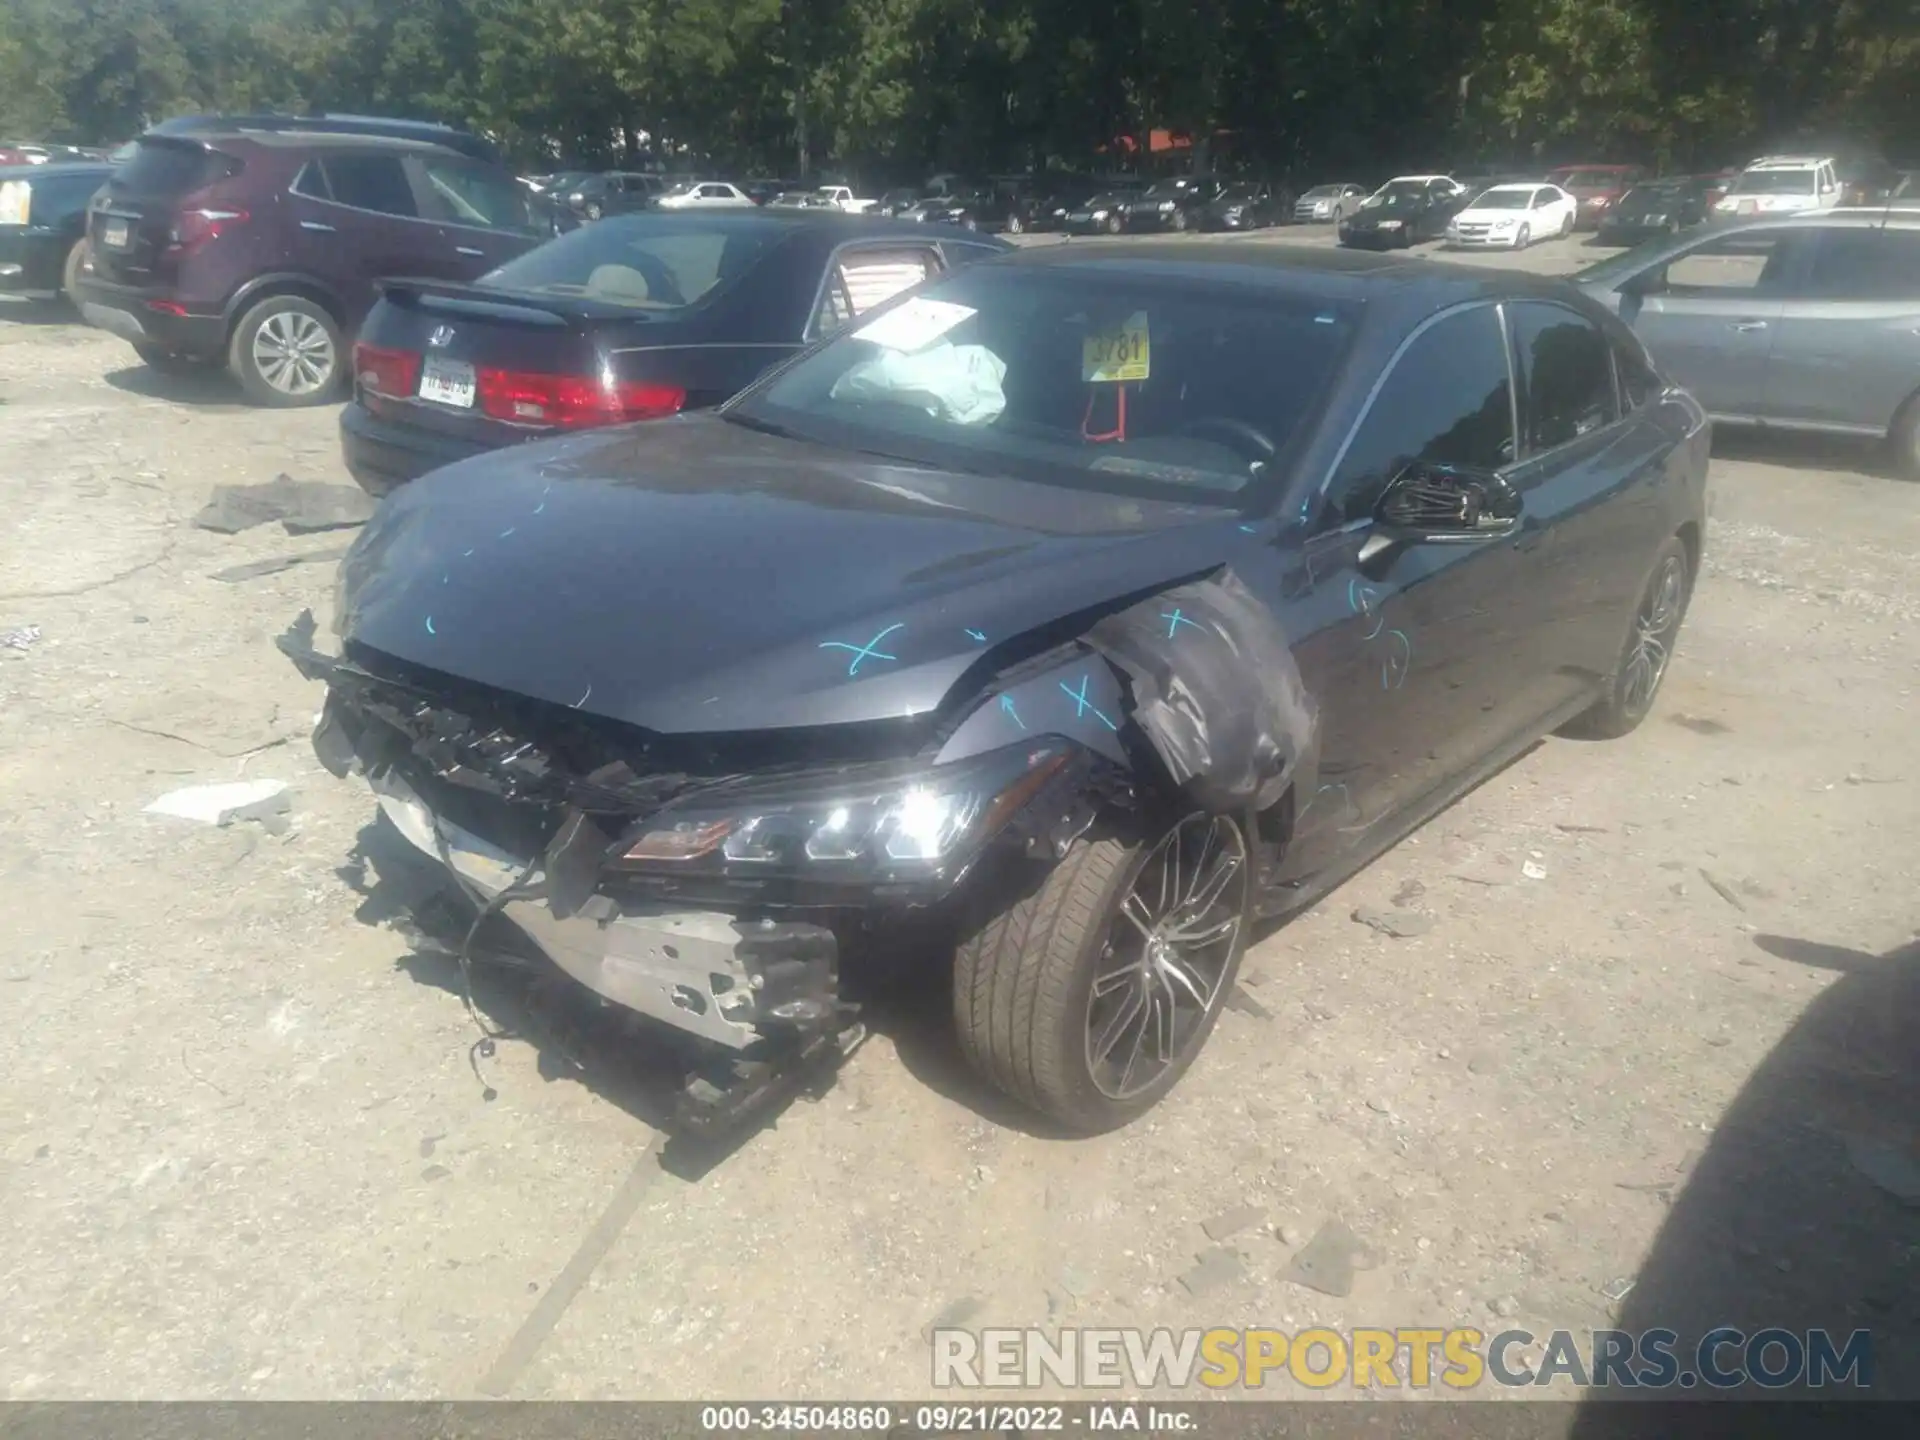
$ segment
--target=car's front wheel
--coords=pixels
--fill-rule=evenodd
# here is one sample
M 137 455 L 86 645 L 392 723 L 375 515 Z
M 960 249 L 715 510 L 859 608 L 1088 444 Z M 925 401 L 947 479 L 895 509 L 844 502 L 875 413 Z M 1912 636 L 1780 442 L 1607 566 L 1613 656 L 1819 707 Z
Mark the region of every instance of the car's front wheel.
M 1148 838 L 1078 840 L 1042 883 L 977 924 L 956 953 L 954 985 L 955 1017 L 961 1045 L 974 1067 L 995 1085 L 1075 1133 L 1094 1134 L 1117 1128 L 1148 1110 L 1171 1090 L 1204 1046 L 1233 982 L 1245 944 L 1253 869 L 1244 827 L 1234 818 L 1195 813 Z
M 1517 233 L 1515 243 L 1515 249 L 1522 250 L 1528 248 L 1531 242 L 1531 234 L 1529 225 L 1522 224 Z
M 1123 227 L 1123 222 L 1120 216 L 1116 214 L 1109 217 L 1106 223 L 1106 230 L 1109 235 L 1116 235 L 1122 233 Z
M 1607 696 L 1564 728 L 1564 733 L 1580 738 L 1608 739 L 1624 737 L 1639 726 L 1650 711 L 1667 670 L 1673 648 L 1690 600 L 1693 577 L 1690 553 L 1682 540 L 1674 535 L 1662 547 L 1633 616 L 1620 661 Z
M 228 365 L 248 396 L 257 403 L 281 408 L 322 403 L 331 398 L 344 374 L 342 335 L 332 316 L 320 306 L 299 296 L 285 295 L 266 298 L 246 312 L 235 329 L 229 346 Z

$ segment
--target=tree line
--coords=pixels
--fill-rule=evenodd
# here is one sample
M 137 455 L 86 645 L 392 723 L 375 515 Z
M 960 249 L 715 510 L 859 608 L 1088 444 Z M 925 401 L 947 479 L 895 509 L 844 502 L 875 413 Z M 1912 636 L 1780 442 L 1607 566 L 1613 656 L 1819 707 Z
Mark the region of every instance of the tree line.
M 1155 131 L 1193 137 L 1203 155 L 1303 179 L 1407 165 L 1524 165 L 1610 158 L 1686 169 L 1742 162 L 1756 152 L 1815 136 L 1871 143 L 1895 159 L 1920 154 L 1920 0 L 0 0 L 0 138 L 116 144 L 169 114 L 336 109 L 440 120 L 486 131 L 527 167 L 679 157 L 743 173 L 846 172 L 911 180 L 937 168 L 988 171 L 1137 161 Z

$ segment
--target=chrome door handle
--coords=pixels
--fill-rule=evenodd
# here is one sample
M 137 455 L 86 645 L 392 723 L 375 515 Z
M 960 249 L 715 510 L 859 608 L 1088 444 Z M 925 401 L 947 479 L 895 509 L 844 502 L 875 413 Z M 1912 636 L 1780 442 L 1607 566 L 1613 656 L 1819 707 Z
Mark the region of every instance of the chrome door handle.
M 311 220 L 303 220 L 299 222 L 302 229 L 315 232 L 328 233 L 336 233 L 335 227 L 325 223 Z
M 1732 331 L 1744 333 L 1767 329 L 1767 321 L 1742 321 L 1740 322 L 1731 322 L 1729 327 Z
M 458 246 L 455 251 L 461 255 L 471 257 L 483 257 L 485 254 L 484 250 L 478 248 L 462 246 Z

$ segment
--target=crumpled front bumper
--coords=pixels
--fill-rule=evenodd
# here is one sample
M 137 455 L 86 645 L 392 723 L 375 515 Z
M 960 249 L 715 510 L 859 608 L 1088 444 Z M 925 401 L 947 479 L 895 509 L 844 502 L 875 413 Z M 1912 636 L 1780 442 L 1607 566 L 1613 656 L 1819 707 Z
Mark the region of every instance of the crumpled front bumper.
M 607 1000 L 731 1050 L 745 1050 L 771 1029 L 813 1026 L 834 1019 L 837 1005 L 837 937 L 825 926 L 769 919 L 749 920 L 718 912 L 616 901 L 593 894 L 578 912 L 564 917 L 554 913 L 543 863 L 509 853 L 432 810 L 406 780 L 390 768 L 367 775 L 383 812 L 401 835 L 425 855 L 446 865 L 470 890 L 516 925 L 556 966 Z

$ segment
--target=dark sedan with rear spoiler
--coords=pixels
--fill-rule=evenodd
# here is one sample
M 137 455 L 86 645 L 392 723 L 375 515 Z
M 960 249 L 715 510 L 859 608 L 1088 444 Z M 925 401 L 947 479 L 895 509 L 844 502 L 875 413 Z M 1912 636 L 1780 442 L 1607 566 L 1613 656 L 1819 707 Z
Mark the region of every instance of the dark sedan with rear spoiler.
M 729 398 L 777 363 L 912 284 L 1008 248 L 1003 241 L 944 227 L 834 213 L 740 211 L 717 213 L 650 212 L 604 220 L 535 249 L 470 284 L 390 279 L 361 329 L 354 357 L 354 396 L 341 421 L 346 464 L 362 487 L 376 496 L 441 465 L 519 441 L 708 408 Z

